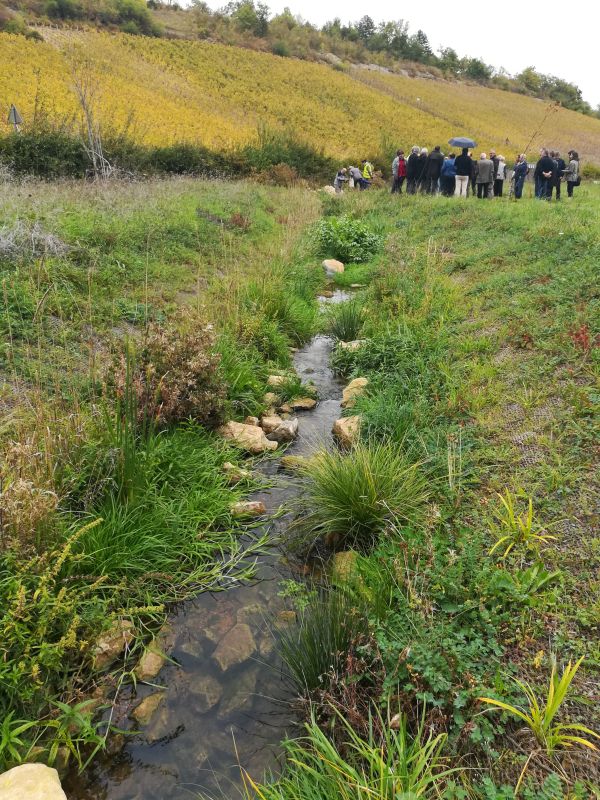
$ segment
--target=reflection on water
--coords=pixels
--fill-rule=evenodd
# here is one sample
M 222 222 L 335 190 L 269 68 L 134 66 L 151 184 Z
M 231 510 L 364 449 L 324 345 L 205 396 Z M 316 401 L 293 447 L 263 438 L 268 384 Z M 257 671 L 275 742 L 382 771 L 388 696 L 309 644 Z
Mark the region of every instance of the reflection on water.
M 137 699 L 157 692 L 156 686 L 165 687 L 163 701 L 146 727 L 127 739 L 124 749 L 116 756 L 99 758 L 85 777 L 71 776 L 65 787 L 70 800 L 187 800 L 199 793 L 236 798 L 240 791 L 240 764 L 255 778 L 261 778 L 265 770 L 277 770 L 280 742 L 287 732 L 293 734 L 297 723 L 291 703 L 293 692 L 283 676 L 275 645 L 278 627 L 291 623 L 280 592 L 280 579 L 293 576 L 293 570 L 281 560 L 275 542 L 284 535 L 290 517 L 281 516 L 270 525 L 274 547 L 262 560 L 255 584 L 238 586 L 216 594 L 207 593 L 187 603 L 170 619 L 172 648 L 168 654 L 174 663 L 165 664 L 153 686 L 138 684 Z M 340 386 L 328 367 L 331 340 L 319 336 L 294 356 L 294 365 L 302 380 L 315 382 L 321 400 L 315 411 L 299 412 L 300 436 L 287 452 L 299 456 L 330 440 L 330 430 L 340 411 Z M 269 460 L 258 468 L 275 484 L 249 498 L 263 501 L 271 513 L 297 496 L 298 488 L 294 478 L 279 471 L 278 461 Z M 124 719 L 114 718 L 117 724 L 134 729 L 125 712 Z M 341 291 L 333 299 L 345 299 Z

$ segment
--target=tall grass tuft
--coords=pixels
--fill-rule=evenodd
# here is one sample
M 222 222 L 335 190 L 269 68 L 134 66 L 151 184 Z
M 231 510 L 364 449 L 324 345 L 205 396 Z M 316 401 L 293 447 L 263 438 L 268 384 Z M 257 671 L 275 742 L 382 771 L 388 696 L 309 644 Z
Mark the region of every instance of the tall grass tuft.
M 331 307 L 327 316 L 326 329 L 329 334 L 336 339 L 342 341 L 351 341 L 358 338 L 364 323 L 364 312 L 363 305 L 357 300 L 340 303 Z
M 339 675 L 354 642 L 367 632 L 368 624 L 362 605 L 345 593 L 332 590 L 325 592 L 308 604 L 301 614 L 298 625 L 282 632 L 280 643 L 280 651 L 296 687 L 301 694 L 308 693 L 319 688 L 325 688 L 327 675 Z
M 433 798 L 441 796 L 445 780 L 457 770 L 448 768 L 442 754 L 446 739 L 445 734 L 426 734 L 422 722 L 413 737 L 408 731 L 405 716 L 398 716 L 385 721 L 379 716 L 372 719 L 367 737 L 361 736 L 344 717 L 338 714 L 344 740 L 343 746 L 337 747 L 319 727 L 313 715 L 306 727 L 306 737 L 285 742 L 287 766 L 282 776 L 274 782 L 257 784 L 247 773 L 243 773 L 246 797 L 264 800 L 363 800 L 388 800 L 404 798 Z
M 320 451 L 303 466 L 304 491 L 300 501 L 299 515 L 294 524 L 297 531 L 308 538 L 326 537 L 330 544 L 368 548 L 394 522 L 410 522 L 418 518 L 429 495 L 428 483 L 418 464 L 411 463 L 397 447 L 389 443 L 368 442 L 360 444 L 349 453 Z

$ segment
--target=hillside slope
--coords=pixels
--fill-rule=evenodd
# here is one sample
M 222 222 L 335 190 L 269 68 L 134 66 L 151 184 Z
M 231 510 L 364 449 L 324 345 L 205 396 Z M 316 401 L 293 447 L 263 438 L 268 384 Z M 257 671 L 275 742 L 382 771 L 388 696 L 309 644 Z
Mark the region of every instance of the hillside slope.
M 72 85 L 72 63 L 88 62 L 96 77 L 98 114 L 103 125 L 118 132 L 126 129 L 135 140 L 154 145 L 190 140 L 221 150 L 251 141 L 260 123 L 275 127 L 286 126 L 335 158 L 380 152 L 383 139 L 406 146 L 444 144 L 450 136 L 463 133 L 475 136 L 480 147 L 507 150 L 507 158 L 530 144 L 530 152 L 542 143 L 564 150 L 574 146 L 585 160 L 600 164 L 600 120 L 562 109 L 551 110 L 544 102 L 511 93 L 461 83 L 427 80 L 356 68 L 345 71 L 322 65 L 210 43 L 154 39 L 92 31 L 41 29 L 45 42 L 36 42 L 8 34 L 0 34 L 0 95 L 4 106 L 15 102 L 27 123 L 31 121 L 36 103 L 51 121 L 72 124 L 79 113 Z

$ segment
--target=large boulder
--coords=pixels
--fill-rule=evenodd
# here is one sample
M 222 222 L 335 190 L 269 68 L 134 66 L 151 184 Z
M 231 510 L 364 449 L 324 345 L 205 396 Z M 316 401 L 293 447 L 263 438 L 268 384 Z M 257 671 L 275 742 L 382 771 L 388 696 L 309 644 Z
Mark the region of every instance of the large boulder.
M 40 763 L 29 763 L 17 766 L 0 775 L 0 799 L 5 800 L 67 800 L 66 794 L 62 790 L 57 770 Z
M 292 441 L 297 437 L 299 424 L 297 418 L 282 420 L 282 422 L 270 433 L 266 436 L 270 440 L 279 443 L 287 443 Z
M 325 270 L 327 275 L 331 277 L 336 274 L 344 273 L 344 264 L 336 259 L 325 259 L 322 263 L 322 265 Z
M 133 624 L 130 620 L 122 619 L 118 619 L 113 623 L 111 627 L 100 636 L 96 643 L 93 656 L 93 660 L 94 668 L 98 670 L 104 670 L 114 662 L 117 658 L 121 656 L 125 649 L 131 642 L 134 637 L 134 628 Z
M 253 425 L 248 425 L 233 421 L 229 421 L 218 429 L 218 431 L 222 437 L 244 451 L 257 455 L 269 450 L 275 450 L 278 443 L 269 441 L 261 428 Z
M 336 420 L 333 426 L 332 432 L 342 447 L 350 448 L 357 442 L 360 435 L 360 430 L 361 418 L 359 414 L 354 416 L 344 417 Z
M 243 663 L 253 656 L 256 651 L 256 644 L 250 627 L 244 623 L 238 623 L 222 637 L 213 654 L 213 658 L 216 663 L 224 673 L 233 667 Z
M 354 406 L 356 399 L 363 394 L 369 382 L 367 378 L 360 377 L 354 379 L 344 388 L 341 405 L 344 408 L 350 408 Z

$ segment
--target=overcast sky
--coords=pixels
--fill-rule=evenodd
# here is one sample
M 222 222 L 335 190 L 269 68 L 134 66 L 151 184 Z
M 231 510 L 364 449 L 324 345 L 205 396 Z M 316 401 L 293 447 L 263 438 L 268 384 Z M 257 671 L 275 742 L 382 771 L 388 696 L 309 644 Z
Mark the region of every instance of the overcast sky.
M 337 16 L 343 21 L 356 20 L 368 13 L 376 22 L 401 18 L 408 22 L 412 33 L 421 28 L 428 36 L 434 52 L 442 45 L 452 47 L 462 56 L 479 57 L 496 68 L 503 67 L 512 75 L 530 65 L 542 72 L 552 74 L 579 85 L 585 99 L 595 107 L 600 103 L 600 38 L 600 3 L 596 0 L 571 0 L 559 3 L 555 0 L 502 0 L 496 3 L 486 0 L 472 4 L 457 3 L 449 4 L 440 0 L 428 0 L 404 4 L 380 0 L 264 0 L 274 13 L 288 5 L 293 13 L 319 25 Z M 226 0 L 207 0 L 212 9 L 225 5 Z

